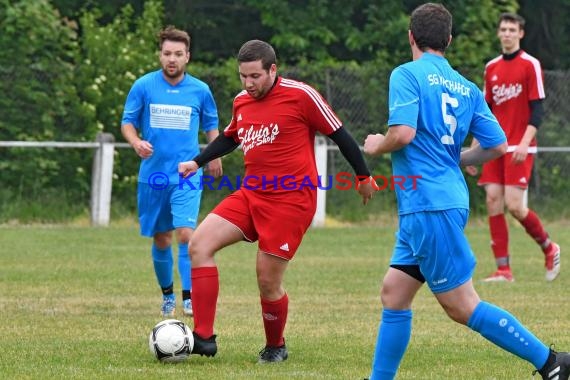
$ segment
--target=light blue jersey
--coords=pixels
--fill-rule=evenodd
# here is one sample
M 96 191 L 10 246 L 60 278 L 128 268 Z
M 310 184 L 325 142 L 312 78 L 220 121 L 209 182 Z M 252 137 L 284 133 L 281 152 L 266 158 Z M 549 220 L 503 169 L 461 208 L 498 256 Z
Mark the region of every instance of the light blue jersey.
M 488 108 L 482 93 L 475 84 L 467 80 L 452 68 L 444 57 L 424 52 L 420 59 L 399 66 L 391 73 L 389 89 L 389 126 L 405 125 L 416 129 L 416 135 L 409 145 L 392 153 L 393 174 L 408 179 L 403 186 L 395 186 L 400 215 L 424 211 L 448 210 L 455 208 L 469 209 L 469 196 L 464 176 L 459 165 L 461 149 L 468 134 L 472 134 L 485 149 L 495 147 L 506 141 L 505 135 L 496 119 Z M 414 187 L 410 178 L 416 178 Z
M 178 163 L 192 159 L 199 153 L 198 130 L 208 131 L 218 129 L 218 117 L 217 108 L 211 92 L 207 84 L 186 73 L 183 80 L 174 87 L 164 79 L 162 69 L 147 74 L 136 80 L 127 97 L 121 124 L 132 123 L 142 134 L 142 138 L 153 145 L 153 153 L 151 157 L 142 160 L 140 167 L 138 181 L 147 183 L 158 175 L 167 175 L 169 184 L 179 184 Z
M 470 132 L 484 148 L 494 148 L 506 142 L 506 138 L 496 119 L 490 112 L 479 89 L 452 69 L 444 57 L 424 52 L 419 59 L 396 68 L 390 77 L 389 116 L 388 126 L 406 125 L 416 129 L 416 136 L 410 143 L 398 151 L 392 152 L 393 173 L 400 176 L 419 176 L 415 188 L 397 189 L 399 209 L 399 228 L 390 264 L 394 269 L 399 269 L 420 281 L 412 267 L 418 266 L 422 277 L 435 295 L 449 292 L 471 281 L 476 264 L 476 260 L 464 232 L 469 216 L 468 192 L 464 177 L 459 167 L 462 143 Z M 537 368 L 543 368 L 551 351 L 507 311 L 483 301 L 478 303 L 465 325 L 500 347 L 530 362 Z M 410 308 L 384 308 L 379 327 L 370 380 L 393 380 L 409 343 L 412 330 L 412 312 Z M 463 290 L 451 297 L 468 297 L 469 290 Z

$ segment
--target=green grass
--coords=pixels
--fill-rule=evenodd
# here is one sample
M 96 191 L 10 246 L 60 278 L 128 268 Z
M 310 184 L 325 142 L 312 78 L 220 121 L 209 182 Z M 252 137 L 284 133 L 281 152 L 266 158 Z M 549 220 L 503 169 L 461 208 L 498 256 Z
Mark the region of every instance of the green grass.
M 376 227 L 360 226 L 310 230 L 286 275 L 285 283 L 290 299 L 289 321 L 285 333 L 290 354 L 289 361 L 278 365 L 256 365 L 256 356 L 264 343 L 254 265 L 256 245 L 241 243 L 225 249 L 217 257 L 221 280 L 216 330 L 220 350 L 215 358 L 194 357 L 178 365 L 164 365 L 154 360 L 148 349 L 148 335 L 153 325 L 161 319 L 158 314 L 160 298 L 152 271 L 148 240 L 139 236 L 135 225 L 116 225 L 109 228 L 37 225 L 37 226 L 0 226 L 0 378 L 13 379 L 358 379 L 368 376 L 380 311 L 378 288 L 390 256 L 394 233 L 394 225 Z M 448 319 L 426 288 L 419 292 L 414 305 L 414 323 L 412 339 L 397 379 L 449 379 L 453 378 L 470 379 L 527 379 L 533 369 L 531 365 L 497 348 L 478 335 Z M 511 229 L 515 284 L 476 284 L 481 297 L 509 310 L 547 344 L 554 343 L 562 350 L 570 349 L 570 319 L 568 299 L 570 259 L 564 259 L 564 247 L 570 246 L 570 236 L 565 233 L 567 226 L 559 223 L 547 227 L 563 248 L 563 273 L 553 284 L 544 282 L 543 258 L 535 244 L 517 226 Z M 489 247 L 487 228 L 483 223 L 473 223 L 467 230 L 479 262 L 475 278 L 480 279 L 492 271 L 494 266 Z

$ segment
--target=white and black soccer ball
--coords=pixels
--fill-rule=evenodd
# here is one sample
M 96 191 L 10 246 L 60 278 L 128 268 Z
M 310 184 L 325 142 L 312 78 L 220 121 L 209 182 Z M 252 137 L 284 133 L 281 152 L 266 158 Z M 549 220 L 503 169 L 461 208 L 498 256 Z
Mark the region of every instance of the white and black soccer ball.
M 194 343 L 192 332 L 184 322 L 174 319 L 167 319 L 156 324 L 152 330 L 149 337 L 149 348 L 151 352 L 159 361 L 163 362 L 174 363 L 186 360 L 190 355 L 192 351 Z

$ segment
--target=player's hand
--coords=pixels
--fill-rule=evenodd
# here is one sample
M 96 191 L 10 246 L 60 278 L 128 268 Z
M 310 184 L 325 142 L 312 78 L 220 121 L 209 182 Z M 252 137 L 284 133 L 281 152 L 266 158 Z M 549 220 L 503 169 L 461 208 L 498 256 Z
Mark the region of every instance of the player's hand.
M 386 137 L 382 134 L 369 134 L 365 140 L 364 145 L 364 153 L 373 156 L 378 154 L 380 146 L 385 138 Z
M 208 173 L 209 173 L 215 178 L 221 177 L 223 173 L 222 162 L 220 158 L 218 158 L 213 160 L 208 163 L 206 169 Z
M 367 178 L 362 180 L 357 179 L 356 185 L 356 189 L 361 196 L 365 206 L 372 197 L 375 192 L 379 190 L 379 188 L 375 181 L 371 176 Z
M 153 146 L 147 141 L 143 140 L 139 140 L 133 144 L 133 147 L 138 156 L 144 159 L 150 157 L 153 153 Z
M 512 154 L 512 163 L 516 165 L 523 163 L 526 159 L 528 154 L 528 145 L 521 143 L 519 143 L 519 144 L 515 149 Z
M 179 175 L 180 175 L 184 178 L 188 177 L 191 174 L 196 172 L 199 168 L 198 164 L 195 161 L 191 160 L 192 161 L 180 162 L 178 165 L 178 169 Z
M 469 166 L 465 166 L 465 170 L 467 174 L 471 176 L 475 176 L 478 174 L 478 170 L 477 166 L 473 165 L 467 165 Z

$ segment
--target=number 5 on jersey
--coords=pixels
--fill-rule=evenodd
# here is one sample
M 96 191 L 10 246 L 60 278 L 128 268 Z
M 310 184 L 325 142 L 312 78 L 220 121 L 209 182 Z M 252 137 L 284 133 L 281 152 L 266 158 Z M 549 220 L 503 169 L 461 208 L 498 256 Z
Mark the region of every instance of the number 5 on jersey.
M 442 144 L 449 145 L 453 145 L 454 143 L 453 135 L 455 131 L 457 126 L 457 122 L 455 117 L 447 113 L 447 105 L 449 104 L 451 107 L 456 108 L 458 107 L 458 100 L 452 97 L 446 93 L 442 93 L 442 113 L 444 122 L 449 128 L 449 135 L 442 135 L 441 140 Z

